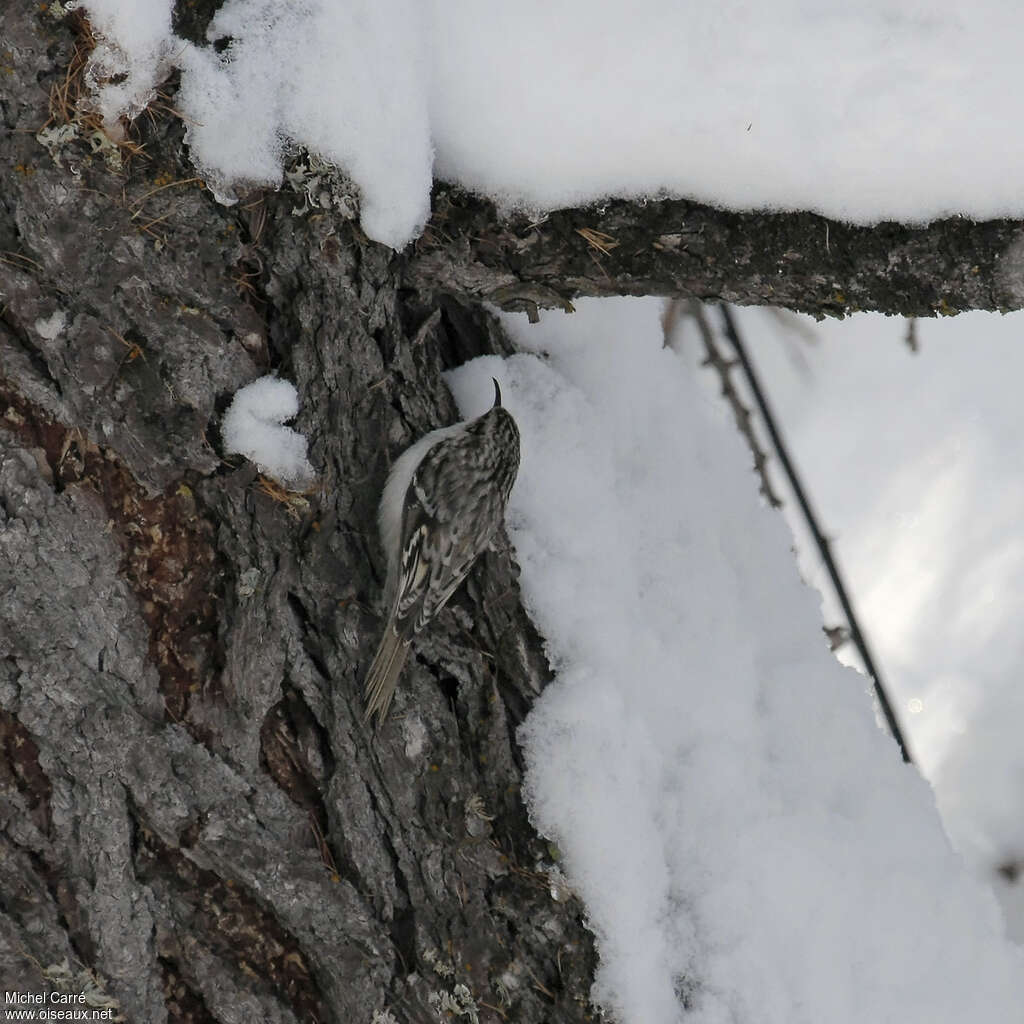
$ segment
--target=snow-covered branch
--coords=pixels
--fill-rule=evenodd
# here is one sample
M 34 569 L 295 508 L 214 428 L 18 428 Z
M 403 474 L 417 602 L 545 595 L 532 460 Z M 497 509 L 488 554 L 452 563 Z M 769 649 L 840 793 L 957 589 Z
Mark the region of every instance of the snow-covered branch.
M 487 301 L 511 311 L 564 306 L 579 296 L 665 295 L 784 307 L 818 316 L 842 316 L 859 310 L 916 316 L 950 315 L 970 309 L 1004 310 L 1024 308 L 1024 223 L 1013 220 L 973 221 L 959 216 L 918 227 L 890 223 L 856 227 L 809 213 L 736 213 L 684 200 L 617 201 L 532 218 L 526 214 L 503 218 L 491 203 L 445 185 L 435 189 L 432 219 L 411 253 L 407 273 L 416 284 Z

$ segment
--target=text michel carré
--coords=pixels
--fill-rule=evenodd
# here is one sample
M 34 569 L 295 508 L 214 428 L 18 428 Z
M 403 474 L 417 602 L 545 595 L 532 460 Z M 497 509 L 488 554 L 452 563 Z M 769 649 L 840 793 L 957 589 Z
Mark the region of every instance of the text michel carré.
M 51 1004 L 84 1004 L 86 1000 L 85 992 L 73 993 L 62 993 L 58 992 L 44 993 L 39 993 L 16 991 L 5 991 L 5 1004 L 23 1005 L 28 1004 L 43 1004 L 47 1002 Z

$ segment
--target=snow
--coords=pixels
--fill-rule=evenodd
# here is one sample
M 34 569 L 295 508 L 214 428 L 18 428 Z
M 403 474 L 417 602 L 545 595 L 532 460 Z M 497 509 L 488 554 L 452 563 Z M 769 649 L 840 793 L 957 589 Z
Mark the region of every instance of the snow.
M 143 110 L 162 79 L 171 68 L 170 60 L 175 43 L 171 28 L 171 4 L 166 0 L 88 0 L 87 3 L 66 4 L 66 8 L 84 7 L 98 41 L 97 47 L 90 59 L 89 76 L 94 83 L 117 78 L 117 83 L 108 82 L 99 88 L 99 105 L 107 120 L 112 121 L 122 113 L 134 118 Z
M 538 353 L 478 360 L 451 375 L 462 413 L 473 415 L 486 407 L 489 376 L 497 376 L 522 433 L 522 468 L 510 504 L 509 527 L 522 570 L 523 598 L 546 639 L 557 679 L 538 701 L 521 731 L 528 764 L 528 798 L 535 823 L 559 844 L 568 876 L 585 901 L 602 957 L 594 995 L 626 1024 L 683 1021 L 694 1024 L 757 1020 L 766 1024 L 894 1022 L 938 1024 L 1016 1019 L 1024 992 L 1024 954 L 1006 940 L 995 899 L 949 847 L 930 789 L 877 725 L 866 679 L 837 663 L 823 642 L 818 596 L 799 580 L 785 523 L 759 502 L 747 452 L 713 396 L 681 357 L 662 346 L 660 303 L 654 300 L 580 301 L 575 315 L 548 314 L 533 328 L 518 316 L 505 319 L 519 345 Z
M 308 147 L 325 159 L 341 165 L 362 188 L 361 224 L 370 237 L 398 248 L 419 232 L 429 215 L 431 152 L 425 93 L 419 5 L 411 0 L 359 0 L 343 3 L 314 2 L 283 4 L 278 0 L 229 0 L 213 19 L 209 38 L 231 37 L 232 42 L 220 56 L 210 48 L 184 47 L 180 59 L 185 69 L 178 101 L 191 122 L 187 136 L 195 161 L 219 191 L 228 192 L 234 182 L 281 184 L 286 140 Z
M 962 212 L 978 218 L 1024 215 L 1024 134 L 1013 131 L 1024 74 L 1019 58 L 1024 8 L 997 0 L 979 0 L 968 9 L 956 0 L 837 2 L 709 0 L 689 5 L 663 0 L 624 4 L 610 0 L 525 0 L 513 5 L 464 0 L 353 0 L 344 4 L 321 0 L 228 0 L 215 17 L 207 38 L 232 40 L 222 55 L 172 35 L 169 0 L 84 0 L 96 27 L 121 56 L 127 81 L 101 90 L 100 103 L 108 119 L 139 110 L 170 61 L 183 69 L 176 105 L 185 116 L 193 158 L 216 191 L 230 197 L 233 185 L 280 184 L 289 144 L 299 143 L 344 168 L 362 191 L 362 226 L 369 236 L 399 249 L 419 232 L 427 215 L 431 177 L 448 179 L 512 205 L 544 210 L 616 196 L 679 195 L 730 208 L 808 209 L 853 222 L 922 221 Z
M 994 874 L 998 866 L 1024 860 L 1024 745 L 1024 697 L 1019 683 L 1024 647 L 1020 618 L 1024 602 L 1024 553 L 1019 530 L 1024 517 L 1024 485 L 1017 470 L 1024 462 L 1019 380 L 1024 376 L 1023 315 L 966 314 L 953 318 L 917 322 L 918 354 L 904 345 L 905 321 L 873 315 L 822 323 L 754 310 L 735 311 L 770 390 L 794 455 L 804 474 L 845 572 L 919 764 L 934 786 L 947 831 L 977 875 L 997 884 L 1013 935 L 1024 942 L 1024 885 L 1011 889 Z M 819 585 L 821 573 L 812 558 L 804 558 L 803 574 Z M 794 325 L 817 341 L 795 340 Z
M 312 485 L 316 473 L 307 458 L 307 441 L 304 435 L 282 424 L 298 415 L 298 392 L 291 382 L 270 375 L 255 380 L 237 391 L 222 421 L 222 437 L 226 454 L 242 454 L 263 472 L 287 486 L 300 490 Z

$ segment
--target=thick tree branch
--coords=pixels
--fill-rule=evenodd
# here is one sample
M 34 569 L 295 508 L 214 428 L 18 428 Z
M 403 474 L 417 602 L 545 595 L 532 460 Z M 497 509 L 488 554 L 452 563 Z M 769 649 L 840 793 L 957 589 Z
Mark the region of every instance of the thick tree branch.
M 585 208 L 558 211 L 542 218 L 517 215 L 504 220 L 490 203 L 443 184 L 435 190 L 433 218 L 407 259 L 406 278 L 410 283 L 532 313 L 537 307 L 564 307 L 579 296 L 666 295 L 745 304 L 779 306 L 820 316 L 840 316 L 866 310 L 911 316 L 949 315 L 971 309 L 1006 311 L 1024 306 L 1024 223 L 1004 220 L 977 223 L 957 216 L 921 228 L 889 223 L 860 228 L 807 213 L 740 213 L 723 211 L 685 200 L 664 200 L 642 203 L 617 200 Z

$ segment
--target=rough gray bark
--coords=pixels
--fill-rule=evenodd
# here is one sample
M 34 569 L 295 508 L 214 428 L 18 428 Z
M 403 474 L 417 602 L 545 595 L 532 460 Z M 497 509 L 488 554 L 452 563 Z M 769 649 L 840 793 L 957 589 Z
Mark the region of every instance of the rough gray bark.
M 953 221 L 923 229 L 848 229 L 808 216 L 736 215 L 673 201 L 556 213 L 539 224 L 499 218 L 487 203 L 439 186 L 429 231 L 401 257 L 364 239 L 344 199 L 296 212 L 310 197 L 267 193 L 229 210 L 215 203 L 188 167 L 180 123 L 164 109 L 138 124 L 146 154 L 113 171 L 83 137 L 41 145 L 50 92 L 75 64 L 75 27 L 22 3 L 4 11 L 0 109 L 0 523 L 0 988 L 89 991 L 97 1005 L 113 999 L 129 1021 L 369 1021 L 386 1008 L 400 1021 L 428 1021 L 475 1006 L 480 1021 L 584 1021 L 595 953 L 578 904 L 543 874 L 552 853 L 526 820 L 515 729 L 548 677 L 540 643 L 518 601 L 515 562 L 507 545 L 485 557 L 409 661 L 390 721 L 375 736 L 362 721 L 359 683 L 377 639 L 383 566 L 374 528 L 375 503 L 392 456 L 417 435 L 457 417 L 439 371 L 508 344 L 481 302 L 531 310 L 585 294 L 670 293 L 837 313 L 856 307 L 917 314 L 1021 305 L 1009 267 L 1021 225 Z M 296 382 L 321 486 L 304 500 L 267 488 L 248 464 L 219 456 L 218 415 L 236 387 L 273 368 Z

